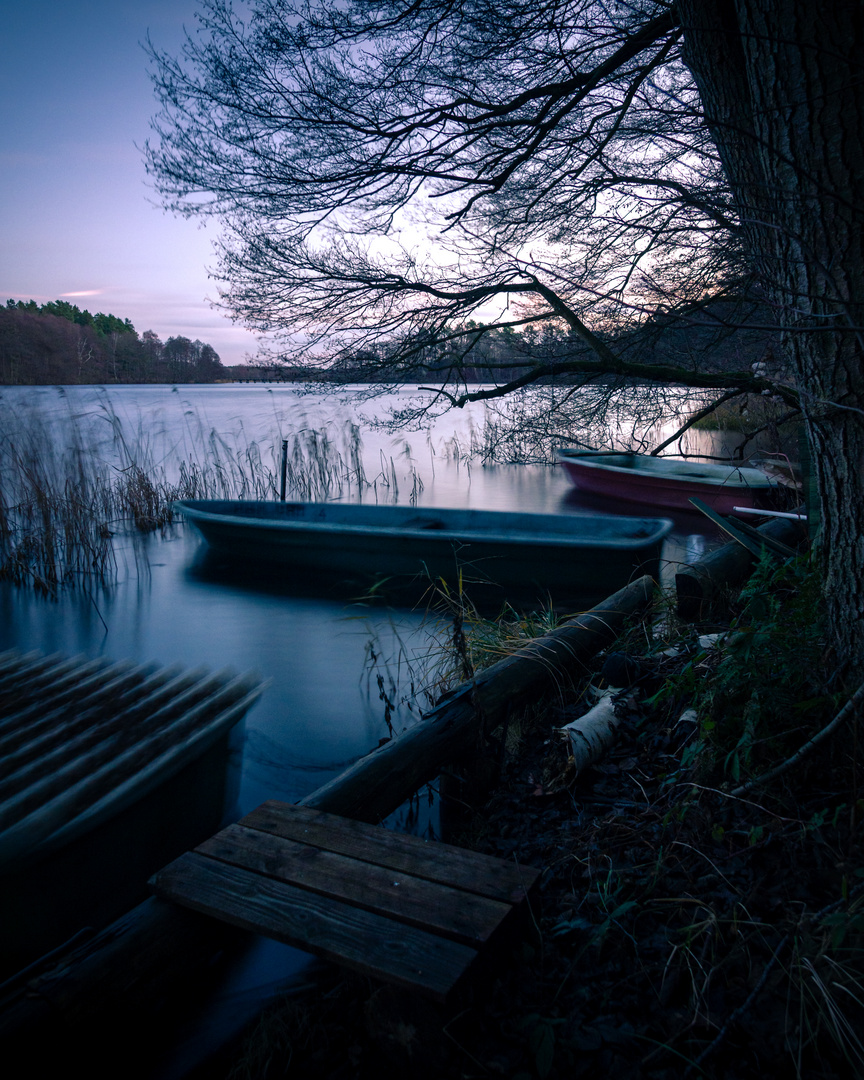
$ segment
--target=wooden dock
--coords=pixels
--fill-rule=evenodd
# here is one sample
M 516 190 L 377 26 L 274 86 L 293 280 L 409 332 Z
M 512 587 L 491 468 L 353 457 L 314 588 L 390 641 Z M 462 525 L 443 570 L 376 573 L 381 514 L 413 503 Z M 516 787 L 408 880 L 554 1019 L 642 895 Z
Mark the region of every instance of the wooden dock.
M 232 924 L 268 936 L 373 977 L 409 988 L 437 1001 L 445 1000 L 482 951 L 525 911 L 538 870 L 439 843 L 430 842 L 300 806 L 270 801 L 161 870 L 149 883 L 157 895 Z
M 0 654 L 0 978 L 24 967 L 86 927 L 102 927 L 142 900 L 150 874 L 170 859 L 212 833 L 224 819 L 229 791 L 229 753 L 238 723 L 262 690 L 259 676 L 112 661 L 12 651 Z
M 5 872 L 21 860 L 30 862 L 44 850 L 59 848 L 147 794 L 229 732 L 262 692 L 259 676 L 157 666 L 53 655 L 12 651 L 0 654 L 0 871 Z

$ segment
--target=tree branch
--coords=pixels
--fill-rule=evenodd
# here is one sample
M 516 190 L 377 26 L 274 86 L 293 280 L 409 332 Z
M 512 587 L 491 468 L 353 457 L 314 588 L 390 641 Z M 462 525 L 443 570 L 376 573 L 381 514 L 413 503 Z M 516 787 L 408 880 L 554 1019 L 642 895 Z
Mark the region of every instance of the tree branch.
M 615 360 L 615 367 L 608 367 L 602 361 L 564 361 L 538 365 L 526 374 L 497 387 L 465 393 L 452 400 L 455 406 L 461 408 L 470 402 L 499 398 L 542 380 L 565 375 L 585 375 L 595 379 L 599 376 L 608 375 L 697 389 L 723 389 L 733 387 L 730 396 L 748 393 L 762 394 L 766 390 L 773 394 L 779 392 L 779 388 L 766 380 L 747 372 L 702 373 L 668 365 L 651 365 Z M 793 397 L 793 392 L 783 387 L 785 392 Z
M 796 765 L 856 713 L 864 701 L 864 683 L 862 683 L 831 722 L 805 743 L 791 756 L 769 771 L 734 789 L 731 793 L 734 797 L 738 797 L 766 784 L 777 777 L 783 774 Z
M 675 433 L 652 450 L 651 456 L 659 455 L 663 450 L 681 437 L 689 428 L 715 411 L 721 404 L 745 394 L 747 390 L 735 389 L 727 392 L 703 409 L 699 410 L 677 429 Z

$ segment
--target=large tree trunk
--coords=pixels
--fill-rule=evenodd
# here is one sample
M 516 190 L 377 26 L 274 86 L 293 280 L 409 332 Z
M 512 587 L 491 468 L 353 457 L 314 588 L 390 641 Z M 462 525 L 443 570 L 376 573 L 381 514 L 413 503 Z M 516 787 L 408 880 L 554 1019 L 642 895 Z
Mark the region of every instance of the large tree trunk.
M 685 32 L 685 58 L 698 84 L 706 116 L 735 195 L 745 234 L 781 326 L 789 375 L 801 395 L 820 495 L 826 596 L 837 648 L 861 678 L 864 673 L 864 320 L 864 11 L 860 3 L 847 0 L 681 0 L 678 6 Z

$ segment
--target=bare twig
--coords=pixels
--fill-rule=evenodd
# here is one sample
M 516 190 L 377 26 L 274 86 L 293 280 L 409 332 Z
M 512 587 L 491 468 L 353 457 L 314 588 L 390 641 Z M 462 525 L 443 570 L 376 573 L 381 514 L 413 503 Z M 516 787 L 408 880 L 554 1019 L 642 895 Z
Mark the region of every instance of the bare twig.
M 796 765 L 818 745 L 827 738 L 853 714 L 864 700 L 864 684 L 863 682 L 831 722 L 802 746 L 794 754 L 772 770 L 734 789 L 731 794 L 737 797 L 767 783 Z
M 691 426 L 713 413 L 719 406 L 727 401 L 742 395 L 746 391 L 735 389 L 727 392 L 707 406 L 695 413 L 669 437 L 651 451 L 651 456 L 655 456 L 682 436 Z
M 694 1069 L 699 1069 L 701 1065 L 724 1041 L 732 1025 L 748 1011 L 764 987 L 771 972 L 775 966 L 781 953 L 791 938 L 788 933 L 782 939 L 766 964 L 761 976 L 746 1000 L 732 1012 L 714 1039 L 699 1056 L 685 1071 L 683 1075 L 685 1080 L 691 1075 Z

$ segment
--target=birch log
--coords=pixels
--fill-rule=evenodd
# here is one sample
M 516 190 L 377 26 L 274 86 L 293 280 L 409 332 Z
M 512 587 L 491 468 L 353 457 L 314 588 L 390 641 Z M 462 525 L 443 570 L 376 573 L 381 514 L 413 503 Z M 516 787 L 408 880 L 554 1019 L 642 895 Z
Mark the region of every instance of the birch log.
M 623 692 L 621 687 L 612 687 L 597 692 L 597 701 L 584 715 L 561 728 L 568 737 L 576 775 L 598 760 L 614 745 L 621 722 L 615 711 L 615 697 Z

